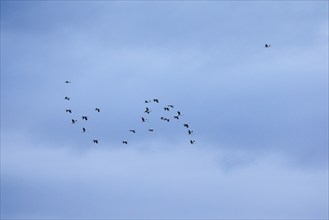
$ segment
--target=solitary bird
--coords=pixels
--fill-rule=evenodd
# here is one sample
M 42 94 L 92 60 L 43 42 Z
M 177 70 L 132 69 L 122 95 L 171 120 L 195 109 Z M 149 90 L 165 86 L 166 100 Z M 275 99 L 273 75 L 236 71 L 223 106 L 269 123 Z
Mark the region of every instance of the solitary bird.
M 99 108 L 95 108 L 95 111 L 100 112 L 100 109 Z
M 82 130 L 84 130 L 81 132 L 85 133 L 86 131 L 86 130 L 83 126 Z
M 128 144 L 128 142 L 124 140 L 124 141 L 121 142 L 124 144 Z
M 265 44 L 265 48 L 268 48 L 272 46 L 269 44 Z
M 153 99 L 154 102 L 159 103 L 158 99 Z
M 97 139 L 93 139 L 93 143 L 98 144 L 98 140 Z
M 66 112 L 72 113 L 72 110 L 70 109 L 66 109 Z
M 194 144 L 195 142 L 195 140 L 190 140 L 190 144 Z
M 193 134 L 193 131 L 189 130 L 188 129 L 188 134 L 191 135 Z
M 184 126 L 184 127 L 189 128 L 189 125 L 185 123 Z
M 77 123 L 77 120 L 73 119 L 71 119 L 72 123 L 73 124 Z
M 167 107 L 164 107 L 165 112 L 166 111 L 167 111 L 171 110 Z
M 66 100 L 70 100 L 70 98 L 66 96 L 65 99 Z
M 151 132 L 155 131 L 151 128 L 147 130 L 151 131 L 149 132 Z
M 133 129 L 129 130 L 129 132 L 135 133 L 137 132 Z
M 142 122 L 146 122 L 144 121 L 148 120 L 143 117 L 141 118 Z
M 72 82 L 69 81 L 65 81 L 66 84 L 67 82 L 67 84 Z
M 84 120 L 88 120 L 87 116 L 82 116 L 83 121 Z

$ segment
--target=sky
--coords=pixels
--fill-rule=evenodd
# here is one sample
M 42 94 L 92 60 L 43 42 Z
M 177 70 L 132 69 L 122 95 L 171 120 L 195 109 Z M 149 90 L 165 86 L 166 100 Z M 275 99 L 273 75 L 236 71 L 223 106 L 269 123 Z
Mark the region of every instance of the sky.
M 124 219 L 166 218 L 173 219 L 328 219 L 328 1 L 100 1 L 1 1 L 1 219 Z M 189 135 L 183 123 L 188 123 L 194 135 Z M 178 110 L 183 114 L 178 120 L 173 118 Z M 162 109 L 170 104 L 175 106 L 168 112 Z M 170 117 L 170 122 L 161 121 L 160 117 Z M 146 106 L 152 110 L 150 114 L 144 113 Z M 71 124 L 71 119 L 78 119 L 78 124 Z M 88 121 L 81 120 L 82 115 L 88 116 Z M 143 124 L 140 117 L 144 117 L 148 120 Z M 100 143 L 94 144 L 92 139 L 97 139 Z M 101 112 L 93 111 L 98 106 Z M 160 103 L 152 102 L 156 97 Z M 88 130 L 82 134 L 82 127 Z

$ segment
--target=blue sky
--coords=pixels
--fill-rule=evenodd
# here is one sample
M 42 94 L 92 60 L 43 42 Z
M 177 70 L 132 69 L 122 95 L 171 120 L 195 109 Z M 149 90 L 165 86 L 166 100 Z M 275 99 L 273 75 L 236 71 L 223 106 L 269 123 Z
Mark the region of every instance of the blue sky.
M 60 1 L 1 1 L 1 218 L 200 218 L 327 219 L 328 212 L 328 1 L 168 1 L 72 1 L 68 2 Z M 178 109 L 185 115 L 168 123 L 159 120 L 161 116 L 172 117 Z M 189 123 L 195 134 L 189 137 L 182 123 Z M 170 103 L 176 106 L 168 114 L 162 108 Z M 159 104 L 143 102 L 158 97 Z M 78 118 L 78 125 L 70 125 L 71 118 Z M 153 110 L 148 116 L 143 112 L 147 106 Z M 88 115 L 88 122 L 80 121 L 81 115 Z M 147 123 L 141 123 L 141 116 L 148 117 Z M 87 128 L 87 134 L 80 133 L 82 126 Z M 98 145 L 91 143 L 94 138 L 100 139 Z M 188 144 L 191 138 L 197 140 L 195 145 Z M 94 111 L 95 106 L 101 108 L 100 114 Z M 129 145 L 122 145 L 121 140 L 128 140 Z M 72 115 L 64 111 L 68 108 L 72 108 Z M 272 48 L 264 48 L 265 43 L 270 43 Z M 63 100 L 65 96 L 71 96 L 71 101 Z M 152 134 L 146 130 L 151 127 L 155 129 Z M 136 129 L 136 134 L 129 133 L 129 129 Z

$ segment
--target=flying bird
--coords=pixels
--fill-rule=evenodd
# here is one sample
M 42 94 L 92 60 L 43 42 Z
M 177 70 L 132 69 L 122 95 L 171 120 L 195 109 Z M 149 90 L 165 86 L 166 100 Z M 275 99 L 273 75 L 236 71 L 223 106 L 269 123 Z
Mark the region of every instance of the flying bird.
M 69 81 L 65 81 L 66 84 L 67 82 L 67 84 L 72 82 Z
M 88 120 L 87 116 L 82 116 L 83 121 L 84 120 Z
M 81 132 L 85 133 L 86 131 L 86 129 L 84 128 L 82 128 L 83 131 Z
M 153 102 L 159 103 L 158 99 L 153 99 Z
M 148 115 L 151 111 L 147 106 L 145 112 L 146 113 L 148 113 Z
M 165 112 L 166 111 L 167 111 L 171 110 L 167 107 L 164 107 Z
M 184 126 L 184 127 L 189 128 L 189 125 L 185 123 Z
M 142 122 L 146 122 L 144 121 L 148 120 L 143 117 L 141 117 Z
M 178 116 L 181 116 L 181 112 L 179 111 L 177 111 Z
M 168 107 L 173 108 L 175 107 L 172 105 L 168 105 Z
M 70 109 L 66 109 L 66 112 L 72 113 L 72 110 Z
M 269 44 L 265 44 L 265 48 L 268 48 L 272 46 Z
M 195 142 L 195 140 L 190 140 L 190 144 L 194 144 Z
M 173 116 L 175 117 L 173 118 L 178 120 L 179 118 L 179 116 Z
M 100 109 L 99 108 L 95 108 L 95 111 L 100 112 Z
M 193 131 L 189 130 L 188 129 L 188 134 L 191 135 L 194 133 Z
M 152 101 L 150 100 L 145 100 L 145 103 L 150 103 Z
M 98 140 L 97 139 L 93 139 L 93 143 L 98 144 Z
M 149 129 L 147 130 L 151 132 L 155 131 L 151 128 Z
M 66 96 L 65 99 L 66 100 L 70 100 L 70 98 Z
M 137 132 L 133 129 L 129 130 L 129 132 L 135 133 Z
M 72 124 L 73 124 L 77 123 L 77 120 L 71 119 Z
M 128 141 L 124 141 L 126 140 L 122 141 L 123 144 L 128 144 Z

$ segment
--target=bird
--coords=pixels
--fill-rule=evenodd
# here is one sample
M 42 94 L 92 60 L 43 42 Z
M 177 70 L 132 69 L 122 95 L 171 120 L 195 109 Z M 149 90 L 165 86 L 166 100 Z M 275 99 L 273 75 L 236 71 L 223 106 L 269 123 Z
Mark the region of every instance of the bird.
M 124 141 L 126 140 L 122 141 L 123 144 L 128 144 L 128 141 Z
M 175 107 L 172 105 L 168 105 L 168 107 L 173 108 Z
M 152 101 L 150 100 L 145 100 L 145 103 L 150 103 Z
M 100 109 L 99 108 L 95 108 L 95 111 L 100 112 Z
M 174 116 L 174 119 L 179 119 L 179 116 Z
M 148 120 L 143 117 L 141 117 L 142 122 L 146 122 L 144 121 Z
M 181 116 L 181 112 L 179 111 L 177 111 L 178 116 Z
M 265 44 L 265 48 L 268 48 L 272 46 L 269 44 Z
M 70 109 L 66 109 L 66 112 L 72 113 L 72 110 Z
M 83 121 L 84 120 L 88 120 L 87 116 L 82 116 Z
M 147 106 L 145 112 L 146 113 L 148 113 L 148 115 L 151 111 Z
M 129 132 L 135 133 L 137 132 L 133 129 L 129 130 Z
M 188 129 L 188 134 L 191 135 L 193 134 L 193 131 L 189 130 Z
M 195 142 L 195 140 L 190 140 L 190 144 L 194 144 Z
M 72 123 L 73 124 L 77 123 L 77 120 L 73 119 L 71 119 Z
M 69 81 L 65 81 L 66 84 L 67 82 L 67 84 L 72 82 Z
M 64 99 L 66 100 L 70 100 L 70 98 L 66 96 Z
M 98 140 L 97 139 L 93 139 L 93 143 L 98 144 Z
M 158 99 L 153 99 L 153 102 L 159 103 Z
M 155 131 L 151 128 L 149 129 L 147 130 L 151 132 Z
M 165 112 L 166 111 L 167 111 L 171 110 L 167 107 L 164 107 Z
M 169 122 L 170 120 L 169 119 L 165 117 L 161 117 L 161 121 L 162 120 Z
M 185 123 L 184 126 L 184 127 L 189 128 L 189 125 Z
M 83 126 L 82 130 L 84 130 L 81 132 L 85 133 L 86 131 L 86 130 Z

